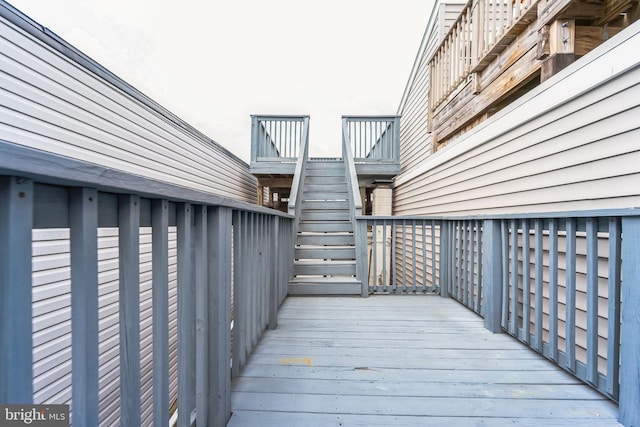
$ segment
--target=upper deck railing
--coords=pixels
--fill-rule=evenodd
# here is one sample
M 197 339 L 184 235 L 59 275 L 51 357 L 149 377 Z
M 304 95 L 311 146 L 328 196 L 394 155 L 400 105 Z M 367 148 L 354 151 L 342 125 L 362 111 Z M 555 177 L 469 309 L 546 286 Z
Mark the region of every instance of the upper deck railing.
M 308 138 L 309 116 L 252 115 L 251 156 L 251 172 L 255 174 L 293 174 L 305 138 Z
M 473 73 L 483 70 L 531 21 L 537 13 L 537 6 L 538 0 L 469 0 L 430 61 L 431 77 L 431 83 L 430 106 L 432 110 L 442 104 L 455 89 Z
M 397 175 L 400 171 L 400 116 L 343 116 L 343 146 L 349 147 L 359 175 Z

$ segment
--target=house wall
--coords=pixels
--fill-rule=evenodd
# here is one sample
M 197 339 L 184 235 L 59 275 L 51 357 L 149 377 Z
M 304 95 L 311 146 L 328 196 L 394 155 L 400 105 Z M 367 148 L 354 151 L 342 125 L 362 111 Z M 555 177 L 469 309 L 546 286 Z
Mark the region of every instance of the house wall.
M 431 135 L 428 130 L 428 124 L 427 119 L 428 115 L 429 77 L 429 60 L 461 11 L 466 1 L 460 0 L 450 0 L 445 2 L 440 2 L 434 8 L 434 13 L 425 32 L 423 41 L 421 45 L 400 106 L 398 112 L 402 117 L 401 123 L 400 142 L 401 169 L 403 173 L 413 168 L 426 159 L 431 152 Z
M 640 24 L 636 23 L 526 95 L 522 97 L 454 143 L 423 160 L 418 166 L 396 178 L 394 192 L 394 215 L 459 215 L 516 213 L 626 208 L 640 206 L 640 188 L 633 182 L 640 182 L 640 147 L 637 142 L 640 135 L 640 66 L 637 53 L 640 48 Z M 410 118 L 402 118 L 405 125 L 410 126 Z
M 112 168 L 198 190 L 254 203 L 256 199 L 256 180 L 249 172 L 248 165 L 217 144 L 74 49 L 50 33 L 43 33 L 36 24 L 0 5 L 0 71 L 3 83 L 0 88 L 0 138 L 5 141 Z M 18 26 L 31 29 L 42 41 Z

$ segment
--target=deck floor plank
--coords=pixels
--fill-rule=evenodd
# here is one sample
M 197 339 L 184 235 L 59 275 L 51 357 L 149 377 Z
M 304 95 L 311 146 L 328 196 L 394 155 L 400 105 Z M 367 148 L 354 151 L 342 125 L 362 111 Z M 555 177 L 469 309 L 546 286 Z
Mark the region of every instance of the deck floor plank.
M 290 297 L 282 306 L 277 330 L 266 331 L 240 376 L 233 383 L 231 427 L 246 426 L 484 426 L 518 425 L 523 426 L 617 426 L 617 406 L 601 395 L 505 334 L 494 335 L 483 328 L 482 319 L 454 301 L 430 296 L 374 296 L 366 299 L 345 297 Z

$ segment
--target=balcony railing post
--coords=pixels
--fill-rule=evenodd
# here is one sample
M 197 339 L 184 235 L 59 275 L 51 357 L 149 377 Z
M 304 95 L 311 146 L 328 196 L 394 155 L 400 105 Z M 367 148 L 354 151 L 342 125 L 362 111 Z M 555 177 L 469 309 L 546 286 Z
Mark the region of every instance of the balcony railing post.
M 449 254 L 450 248 L 450 221 L 442 221 L 440 227 L 440 271 L 438 287 L 440 296 L 448 299 L 449 295 L 448 287 L 450 258 Z M 433 257 L 435 258 L 435 247 Z M 434 272 L 434 278 L 435 276 L 435 270 Z
M 218 207 L 218 209 L 208 209 L 207 250 L 209 268 L 208 272 L 209 308 L 209 358 L 210 362 L 209 375 L 209 402 L 208 425 L 214 427 L 221 427 L 225 426 L 231 413 L 231 372 L 230 368 L 231 348 L 230 326 L 231 322 L 232 252 L 232 212 L 230 208 Z
M 364 219 L 356 219 L 355 224 L 356 236 L 356 272 L 357 278 L 361 283 L 361 295 L 364 299 L 369 296 L 368 260 L 367 257 L 368 246 L 367 237 L 367 221 Z
M 280 219 L 276 215 L 271 218 L 270 231 L 271 231 L 270 252 L 270 259 L 269 263 L 271 267 L 271 274 L 268 299 L 269 298 L 268 328 L 273 331 L 277 326 L 277 315 L 279 303 L 279 291 L 281 276 L 281 267 L 279 263 L 280 247 L 280 232 L 279 225 Z
M 209 364 L 208 354 L 209 348 L 208 340 L 210 335 L 208 316 L 208 302 L 209 297 L 208 280 L 207 232 L 208 228 L 207 206 L 194 206 L 194 220 L 193 237 L 194 241 L 192 247 L 194 264 L 195 300 L 195 406 L 198 420 L 208 420 Z
M 619 416 L 619 421 L 626 426 L 633 426 L 640 425 L 640 390 L 638 386 L 640 367 L 640 274 L 640 225 L 640 217 L 630 217 L 622 219 L 622 287 L 621 340 Z
M 251 118 L 251 159 L 250 157 L 251 164 L 257 160 L 258 140 L 258 118 L 252 115 Z
M 482 266 L 483 270 L 482 285 L 484 296 L 484 323 L 486 328 L 494 333 L 498 333 L 502 332 L 501 324 L 502 314 L 501 308 L 502 306 L 502 247 L 501 222 L 497 220 L 485 220 L 483 223 L 483 240 L 482 244 L 483 260 Z
M 119 236 L 119 303 L 120 347 L 120 383 L 121 425 L 140 425 L 141 417 L 140 404 L 141 400 L 140 375 L 140 270 L 139 266 L 140 230 L 140 201 L 138 196 L 132 195 L 122 195 L 119 200 L 118 214 Z
M 32 291 L 31 287 L 32 265 L 32 239 L 34 187 L 32 181 L 14 177 L 0 177 L 0 296 L 0 365 L 0 402 L 7 404 L 32 402 L 33 397 L 32 364 Z
M 99 327 L 98 304 L 98 193 L 96 189 L 74 188 L 70 192 L 70 206 L 69 213 L 70 225 L 72 332 L 72 381 L 73 417 L 76 425 L 98 425 L 98 377 L 99 353 L 98 333 Z

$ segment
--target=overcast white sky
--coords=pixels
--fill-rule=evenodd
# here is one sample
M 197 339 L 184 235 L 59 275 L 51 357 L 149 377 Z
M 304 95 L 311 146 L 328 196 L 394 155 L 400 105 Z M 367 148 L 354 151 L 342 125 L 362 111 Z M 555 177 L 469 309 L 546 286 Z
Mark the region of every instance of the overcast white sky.
M 307 114 L 311 116 L 311 155 L 340 155 L 340 116 L 344 114 L 395 114 L 433 5 L 433 0 L 185 0 L 179 2 L 166 0 L 8 0 L 17 8 L 50 29 L 183 119 L 245 160 L 249 161 L 250 143 L 250 114 Z

